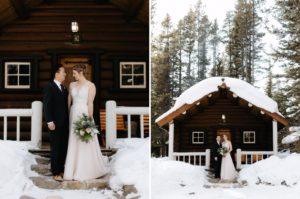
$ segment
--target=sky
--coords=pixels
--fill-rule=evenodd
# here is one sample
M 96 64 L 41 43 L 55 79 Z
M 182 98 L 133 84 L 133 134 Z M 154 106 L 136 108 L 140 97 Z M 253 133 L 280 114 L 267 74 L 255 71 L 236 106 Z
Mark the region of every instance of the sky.
M 158 35 L 160 32 L 160 25 L 162 21 L 165 17 L 167 13 L 171 16 L 171 20 L 174 26 L 176 26 L 179 20 L 183 18 L 187 13 L 191 7 L 194 7 L 198 0 L 156 0 L 155 13 L 153 19 L 155 23 L 151 28 L 154 36 Z M 234 11 L 237 0 L 201 0 L 204 5 L 205 11 L 211 21 L 217 19 L 220 28 L 222 28 L 223 22 L 228 11 Z M 265 52 L 271 53 L 273 48 L 274 48 L 278 42 L 275 36 L 267 33 L 262 41 L 265 43 Z M 265 75 L 267 74 L 263 74 L 255 77 L 257 81 L 255 85 L 263 90 L 264 85 L 266 80 Z M 282 68 L 275 66 L 273 69 L 273 73 L 277 74 L 283 72 Z M 275 0 L 266 0 L 263 6 L 269 6 L 273 4 Z M 267 61 L 270 60 L 269 55 L 264 55 L 264 59 Z M 269 14 L 262 17 L 270 19 L 273 17 Z M 266 29 L 261 31 L 266 32 Z M 273 25 L 274 19 L 272 23 Z
M 166 15 L 168 13 L 171 17 L 173 23 L 176 24 L 182 17 L 186 15 L 190 8 L 194 6 L 198 0 L 156 0 L 156 5 L 154 21 L 157 22 L 155 26 L 155 31 L 157 27 L 159 30 L 159 25 Z M 222 23 L 225 18 L 226 14 L 227 11 L 234 10 L 236 0 L 201 0 L 204 5 L 205 11 L 209 17 L 210 21 L 217 19 L 219 24 L 223 24 Z M 156 32 L 153 33 L 156 34 Z

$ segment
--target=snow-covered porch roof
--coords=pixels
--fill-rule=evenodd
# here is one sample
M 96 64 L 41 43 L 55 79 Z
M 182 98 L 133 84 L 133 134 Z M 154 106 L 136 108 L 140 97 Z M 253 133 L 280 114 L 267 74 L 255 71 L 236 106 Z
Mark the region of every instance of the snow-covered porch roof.
M 230 90 L 233 94 L 246 101 L 255 107 L 259 109 L 269 116 L 286 126 L 288 122 L 282 115 L 278 110 L 277 103 L 262 92 L 250 84 L 242 80 L 237 79 L 228 77 L 211 77 L 213 78 L 208 78 L 196 84 L 185 91 L 178 97 L 174 106 L 166 112 L 159 117 L 155 121 L 159 126 L 163 126 L 174 119 L 194 106 L 198 105 L 202 98 L 216 92 L 221 88 L 226 88 Z

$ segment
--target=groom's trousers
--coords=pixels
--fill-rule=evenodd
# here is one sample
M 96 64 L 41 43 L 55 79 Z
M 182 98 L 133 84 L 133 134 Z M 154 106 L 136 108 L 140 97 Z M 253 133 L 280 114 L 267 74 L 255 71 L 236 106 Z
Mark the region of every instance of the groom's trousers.
M 59 175 L 59 174 L 64 172 L 64 168 L 67 151 L 68 143 L 68 135 L 69 131 L 67 126 L 56 126 L 56 128 L 54 131 L 50 131 L 49 134 L 50 138 L 51 156 L 51 171 L 53 175 Z

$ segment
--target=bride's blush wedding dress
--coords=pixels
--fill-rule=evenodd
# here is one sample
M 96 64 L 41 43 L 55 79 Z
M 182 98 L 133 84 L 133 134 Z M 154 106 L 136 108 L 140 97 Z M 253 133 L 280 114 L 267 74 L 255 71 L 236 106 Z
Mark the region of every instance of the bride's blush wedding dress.
M 230 153 L 226 153 L 222 158 L 221 167 L 221 180 L 233 180 L 237 177 L 237 173 L 234 166 Z M 232 150 L 232 146 L 230 141 L 227 141 L 222 143 L 222 147 L 224 147 L 228 149 L 228 150 Z
M 88 116 L 88 109 L 87 102 L 88 104 L 89 86 L 90 82 L 87 81 L 85 84 L 80 87 L 75 86 L 77 83 L 70 83 L 70 93 L 72 97 L 72 105 L 70 111 L 70 123 L 69 125 L 70 129 L 69 138 L 69 142 L 66 161 L 65 165 L 64 178 L 66 180 L 79 180 L 79 181 L 98 178 L 105 175 L 108 171 L 107 162 L 108 162 L 107 157 L 102 156 L 98 140 L 97 135 L 94 135 L 93 139 L 87 143 L 80 140 L 74 132 L 74 122 L 78 120 L 84 112 Z

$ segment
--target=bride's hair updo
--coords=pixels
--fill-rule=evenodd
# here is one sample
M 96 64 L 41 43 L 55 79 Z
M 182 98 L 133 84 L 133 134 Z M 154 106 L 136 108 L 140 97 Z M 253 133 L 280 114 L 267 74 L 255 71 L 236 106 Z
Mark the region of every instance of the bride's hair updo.
M 83 64 L 77 64 L 73 66 L 73 70 L 77 71 L 78 73 L 82 72 L 84 76 L 86 73 L 86 66 Z

